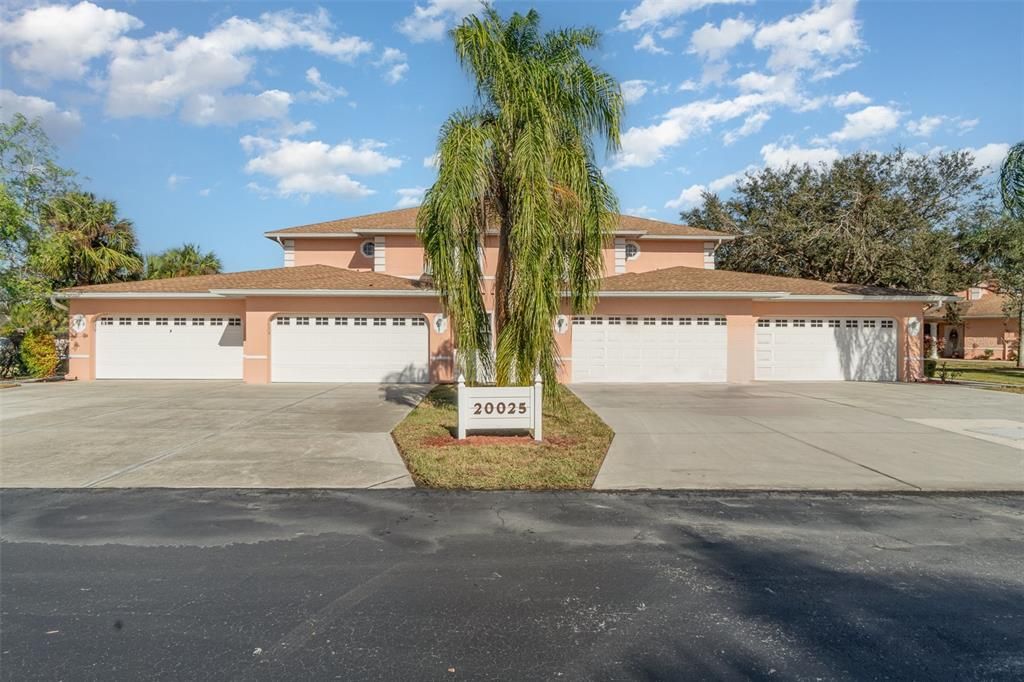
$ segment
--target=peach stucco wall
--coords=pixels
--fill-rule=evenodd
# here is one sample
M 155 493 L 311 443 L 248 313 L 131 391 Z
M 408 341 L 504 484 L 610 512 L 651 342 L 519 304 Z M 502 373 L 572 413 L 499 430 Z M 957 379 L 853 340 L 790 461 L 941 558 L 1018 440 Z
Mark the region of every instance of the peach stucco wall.
M 367 238 L 294 238 L 294 266 L 321 264 L 364 271 L 373 270 L 374 261 L 363 256 L 360 249 Z M 703 241 L 642 239 L 636 242 L 640 248 L 639 256 L 626 262 L 626 272 L 644 272 L 678 266 L 704 268 Z M 418 238 L 412 235 L 393 235 L 384 235 L 385 251 L 385 273 L 397 276 L 417 278 L 424 272 L 424 252 Z M 485 239 L 484 258 L 484 276 L 494 277 L 498 250 L 498 238 L 492 236 Z M 612 241 L 603 250 L 604 276 L 615 275 L 615 249 Z
M 700 268 L 704 268 L 703 241 L 643 239 L 636 241 L 639 248 L 639 253 L 635 259 L 626 261 L 626 272 L 643 272 L 681 266 Z M 609 270 L 607 274 L 613 274 L 613 270 Z
M 986 349 L 992 351 L 991 359 L 1009 360 L 1011 355 L 1011 351 L 1017 348 L 1018 335 L 1016 321 L 1008 318 L 975 318 L 965 320 L 963 324 L 964 356 L 969 359 L 979 359 L 984 358 Z
M 314 239 L 294 239 L 294 265 L 299 266 L 320 264 L 362 271 L 369 271 L 373 269 L 373 260 L 363 256 L 360 250 L 365 238 L 316 238 Z
M 454 352 L 450 326 L 439 334 L 432 323 L 441 312 L 439 300 L 431 297 L 305 297 L 258 297 L 246 299 L 140 300 L 74 300 L 70 302 L 71 314 L 85 314 L 88 322 L 85 333 L 71 335 L 69 377 L 86 380 L 95 378 L 95 355 L 93 346 L 96 318 L 106 314 L 232 314 L 244 318 L 243 377 L 248 384 L 270 382 L 271 326 L 275 314 L 359 313 L 368 314 L 422 314 L 428 319 L 430 379 L 439 382 L 452 381 Z M 754 380 L 755 323 L 760 316 L 882 317 L 895 319 L 898 332 L 898 378 L 902 381 L 918 381 L 923 375 L 922 341 L 923 327 L 922 305 L 910 302 L 825 302 L 819 303 L 754 301 L 741 299 L 670 299 L 608 298 L 598 301 L 594 315 L 705 315 L 726 317 L 728 338 L 728 382 L 746 383 Z M 572 325 L 564 333 L 555 337 L 562 356 L 561 380 L 568 381 L 572 375 Z M 917 335 L 910 335 L 909 326 L 916 319 Z

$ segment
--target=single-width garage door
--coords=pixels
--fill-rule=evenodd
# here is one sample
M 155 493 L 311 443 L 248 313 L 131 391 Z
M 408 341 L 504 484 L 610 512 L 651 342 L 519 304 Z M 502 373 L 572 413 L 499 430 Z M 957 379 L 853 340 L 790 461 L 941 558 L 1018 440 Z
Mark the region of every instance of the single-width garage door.
M 180 315 L 160 315 L 114 316 L 100 317 L 96 329 L 96 377 L 102 379 L 241 379 L 243 370 L 243 337 L 241 317 L 178 314 Z
M 274 319 L 271 328 L 271 375 L 274 382 L 357 382 L 424 383 L 428 381 L 429 336 L 425 318 L 418 316 L 347 316 L 310 314 L 298 316 L 279 316 Z
M 574 382 L 725 382 L 727 369 L 727 335 L 726 318 L 719 316 L 701 316 L 671 317 L 592 316 L 574 318 L 572 330 L 572 373 Z
M 868 381 L 895 381 L 897 365 L 897 337 L 894 320 L 877 318 L 763 318 L 758 320 L 756 329 L 755 378 L 759 380 L 793 381 L 840 380 Z

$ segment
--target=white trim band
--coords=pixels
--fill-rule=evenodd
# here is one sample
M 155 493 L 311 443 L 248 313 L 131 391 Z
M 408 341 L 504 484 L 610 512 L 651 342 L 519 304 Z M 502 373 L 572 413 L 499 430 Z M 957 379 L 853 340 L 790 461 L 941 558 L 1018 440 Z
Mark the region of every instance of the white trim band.
M 243 354 L 243 360 L 264 360 L 268 359 L 268 355 L 249 355 Z
M 268 289 L 212 289 L 210 293 L 222 297 L 257 296 L 264 296 L 271 297 L 275 296 L 288 297 L 302 296 L 317 297 L 437 297 L 439 293 L 435 290 L 343 290 Z

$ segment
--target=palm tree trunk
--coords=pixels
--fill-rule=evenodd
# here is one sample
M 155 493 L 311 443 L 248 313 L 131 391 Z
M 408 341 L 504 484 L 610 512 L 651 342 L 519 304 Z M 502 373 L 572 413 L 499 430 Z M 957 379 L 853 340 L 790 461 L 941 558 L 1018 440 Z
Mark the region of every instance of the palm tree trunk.
M 1020 369 L 1024 369 L 1024 296 L 1021 296 L 1020 304 L 1018 309 L 1017 351 L 1016 367 Z

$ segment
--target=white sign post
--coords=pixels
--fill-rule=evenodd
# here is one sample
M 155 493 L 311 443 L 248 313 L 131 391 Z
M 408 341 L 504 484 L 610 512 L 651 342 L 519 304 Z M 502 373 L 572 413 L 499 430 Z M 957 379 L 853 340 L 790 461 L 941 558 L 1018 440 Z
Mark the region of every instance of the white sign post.
M 535 377 L 534 385 L 522 387 L 466 387 L 463 375 L 458 377 L 458 439 L 465 439 L 468 431 L 483 431 L 532 430 L 534 440 L 542 441 L 542 406 L 543 383 L 539 373 Z

